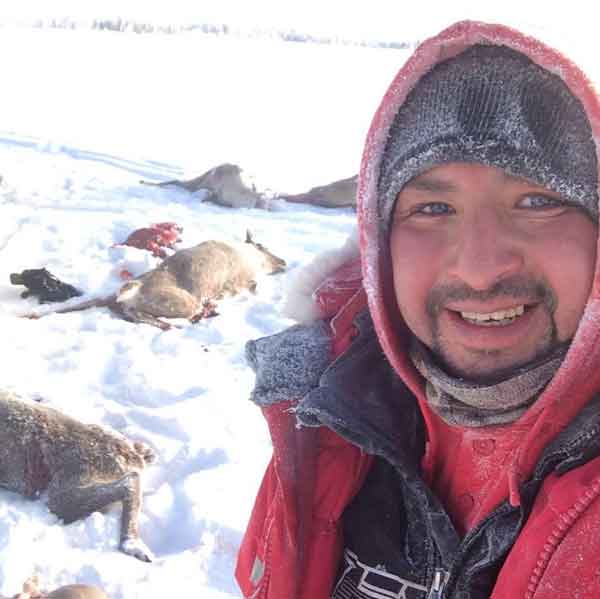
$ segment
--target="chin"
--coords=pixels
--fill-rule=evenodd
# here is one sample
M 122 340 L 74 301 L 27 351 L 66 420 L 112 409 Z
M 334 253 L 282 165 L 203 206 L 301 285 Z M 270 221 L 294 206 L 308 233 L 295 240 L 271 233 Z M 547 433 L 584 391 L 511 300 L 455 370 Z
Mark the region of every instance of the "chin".
M 504 356 L 502 351 L 494 351 L 476 352 L 468 359 L 453 359 L 443 353 L 440 361 L 443 370 L 452 376 L 475 383 L 485 385 L 492 385 L 515 375 L 520 371 L 526 370 L 530 366 L 554 352 L 554 348 L 542 352 L 508 359 Z

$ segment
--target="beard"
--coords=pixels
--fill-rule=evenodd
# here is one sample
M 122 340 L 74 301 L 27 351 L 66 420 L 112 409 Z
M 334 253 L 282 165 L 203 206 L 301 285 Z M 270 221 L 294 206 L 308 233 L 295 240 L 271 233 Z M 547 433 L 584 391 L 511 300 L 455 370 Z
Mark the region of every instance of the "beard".
M 556 294 L 544 280 L 535 280 L 523 275 L 513 275 L 494 284 L 491 288 L 484 290 L 475 290 L 467 285 L 458 283 L 439 285 L 431 289 L 427 297 L 426 310 L 432 335 L 432 343 L 430 349 L 439 366 L 449 374 L 478 383 L 493 384 L 545 359 L 559 348 L 564 346 L 564 342 L 559 341 L 556 322 L 554 316 L 557 304 Z M 468 301 L 484 302 L 501 298 L 516 304 L 537 304 L 544 310 L 548 318 L 549 325 L 547 331 L 536 343 L 527 357 L 504 366 L 505 350 L 488 349 L 472 350 L 473 362 L 483 358 L 489 362 L 496 361 L 501 366 L 488 368 L 484 371 L 468 370 L 458 364 L 453 356 L 452 347 L 446 343 L 439 327 L 439 315 L 449 302 Z

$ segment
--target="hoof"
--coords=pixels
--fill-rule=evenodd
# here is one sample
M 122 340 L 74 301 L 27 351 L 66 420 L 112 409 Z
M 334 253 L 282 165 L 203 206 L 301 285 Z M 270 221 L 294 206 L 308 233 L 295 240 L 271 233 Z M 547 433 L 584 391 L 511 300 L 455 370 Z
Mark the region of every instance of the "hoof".
M 130 538 L 123 541 L 120 546 L 121 551 L 126 554 L 145 562 L 153 562 L 154 557 L 151 551 L 141 539 L 132 539 Z

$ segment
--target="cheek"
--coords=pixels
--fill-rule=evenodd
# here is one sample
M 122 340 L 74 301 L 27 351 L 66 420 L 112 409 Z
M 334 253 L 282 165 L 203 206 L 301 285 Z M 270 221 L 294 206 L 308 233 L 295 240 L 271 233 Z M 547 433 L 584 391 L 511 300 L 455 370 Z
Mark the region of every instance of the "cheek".
M 441 249 L 425 235 L 406 233 L 392 232 L 390 240 L 395 297 L 404 320 L 413 333 L 426 344 L 430 344 L 433 336 L 426 308 L 427 297 L 429 292 L 434 285 L 439 274 L 439 260 L 441 256 Z
M 575 332 L 592 289 L 595 269 L 596 255 L 597 227 L 590 223 L 584 223 L 584 226 L 575 227 L 566 229 L 572 234 L 566 235 L 558 235 L 546 245 L 546 250 L 540 258 L 545 265 L 546 278 L 556 294 L 557 300 L 557 305 L 554 317 L 560 341 L 569 340 Z

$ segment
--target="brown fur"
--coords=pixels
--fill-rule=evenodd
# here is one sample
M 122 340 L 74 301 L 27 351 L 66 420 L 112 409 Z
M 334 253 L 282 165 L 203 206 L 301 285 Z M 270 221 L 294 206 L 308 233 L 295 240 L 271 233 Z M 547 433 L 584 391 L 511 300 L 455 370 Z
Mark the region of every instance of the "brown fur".
M 23 584 L 22 591 L 11 598 L 0 596 L 0 599 L 108 599 L 108 597 L 100 588 L 81 584 L 77 584 L 62 586 L 51 592 L 46 591 L 41 588 L 38 577 L 34 575 Z
M 147 182 L 142 180 L 140 183 L 159 187 L 172 186 L 180 187 L 188 191 L 193 192 L 204 190 L 208 192 L 206 200 L 223 206 L 238 208 L 242 207 L 249 208 L 263 208 L 267 205 L 264 195 L 258 192 L 254 184 L 246 181 L 242 175 L 243 169 L 236 164 L 224 163 L 213 168 L 198 177 L 188 180 L 171 180 L 158 183 Z
M 249 207 L 266 208 L 268 203 L 265 195 L 258 192 L 253 184 L 249 184 L 244 181 L 242 176 L 243 170 L 238 165 L 225 163 L 211 169 L 200 176 L 189 180 L 171 180 L 158 183 L 139 181 L 143 184 L 161 187 L 170 186 L 177 186 L 191 192 L 206 190 L 208 194 L 206 199 L 217 204 L 236 208 L 243 207 Z M 302 203 L 331 208 L 356 206 L 357 185 L 358 175 L 343 179 L 321 186 L 313 187 L 309 191 L 298 194 L 276 194 L 277 198 L 296 203 Z
M 171 326 L 159 318 L 186 318 L 194 320 L 201 316 L 211 302 L 229 295 L 234 295 L 244 290 L 255 291 L 257 275 L 272 274 L 283 271 L 286 265 L 284 261 L 271 253 L 260 244 L 254 242 L 249 232 L 242 250 L 223 242 L 211 240 L 177 252 L 163 261 L 158 267 L 123 285 L 116 295 L 87 301 L 80 304 L 49 312 L 62 313 L 86 309 L 95 306 L 107 306 L 130 321 L 145 323 L 167 330 Z
M 48 491 L 48 508 L 66 523 L 83 518 L 117 501 L 123 503 L 120 545 L 122 551 L 149 562 L 152 556 L 139 538 L 138 518 L 141 507 L 140 471 L 155 458 L 153 452 L 143 443 L 132 443 L 118 434 L 95 425 L 84 424 L 52 408 L 23 400 L 12 394 L 0 391 L 0 487 L 33 499 L 43 491 Z
M 283 199 L 289 202 L 310 204 L 323 207 L 334 208 L 350 206 L 356 206 L 357 184 L 358 177 L 354 176 L 349 178 L 335 181 L 327 185 L 315 187 L 304 193 L 298 194 L 285 194 L 276 196 L 280 199 Z
M 75 584 L 77 585 L 69 585 L 58 588 L 46 595 L 41 597 L 41 599 L 108 599 L 107 595 L 99 588 L 85 585 Z

